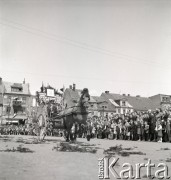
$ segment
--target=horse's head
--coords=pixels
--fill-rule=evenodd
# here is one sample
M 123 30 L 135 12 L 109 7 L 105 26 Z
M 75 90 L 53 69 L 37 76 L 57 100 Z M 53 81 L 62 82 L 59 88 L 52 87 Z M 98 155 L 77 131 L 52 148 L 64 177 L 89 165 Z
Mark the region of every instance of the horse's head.
M 89 90 L 86 88 L 85 87 L 81 93 L 80 102 L 81 106 L 86 107 L 86 109 L 89 105 L 89 101 L 90 99 Z

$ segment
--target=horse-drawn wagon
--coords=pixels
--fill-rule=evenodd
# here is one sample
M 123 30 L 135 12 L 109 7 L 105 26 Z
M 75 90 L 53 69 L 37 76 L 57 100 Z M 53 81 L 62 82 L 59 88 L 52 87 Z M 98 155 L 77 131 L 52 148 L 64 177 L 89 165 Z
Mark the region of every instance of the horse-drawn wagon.
M 53 108 L 49 108 L 49 106 L 52 107 L 52 106 L 49 101 L 46 100 L 47 98 L 46 94 L 43 92 L 43 88 L 41 88 L 41 92 L 37 94 L 37 101 L 39 105 L 37 113 L 37 122 L 39 126 L 40 131 L 39 135 L 40 139 L 44 139 L 45 135 L 45 130 L 49 123 L 51 123 L 53 129 L 64 129 L 65 135 L 67 141 L 71 140 L 75 140 L 77 136 L 78 128 L 81 124 L 86 124 L 88 113 L 88 103 L 90 99 L 90 97 L 88 89 L 86 88 L 83 89 L 77 101 L 73 100 L 75 104 L 71 107 L 69 107 L 61 108 L 60 112 L 54 113 L 52 113 Z M 64 96 L 63 99 L 64 101 Z

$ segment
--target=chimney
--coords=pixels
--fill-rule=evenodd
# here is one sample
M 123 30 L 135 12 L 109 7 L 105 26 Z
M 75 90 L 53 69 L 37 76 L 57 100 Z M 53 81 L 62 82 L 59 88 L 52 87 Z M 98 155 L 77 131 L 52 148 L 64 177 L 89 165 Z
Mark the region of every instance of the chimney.
M 0 76 L 0 86 L 2 83 L 2 78 Z
M 126 96 L 126 94 L 123 94 L 123 96 Z
M 72 85 L 69 85 L 69 88 L 72 89 Z
M 75 92 L 76 88 L 76 84 L 73 84 L 73 89 Z
M 140 97 L 140 95 L 136 95 L 136 97 Z
M 109 91 L 105 91 L 105 94 L 109 94 Z
M 130 96 L 130 94 L 127 95 Z

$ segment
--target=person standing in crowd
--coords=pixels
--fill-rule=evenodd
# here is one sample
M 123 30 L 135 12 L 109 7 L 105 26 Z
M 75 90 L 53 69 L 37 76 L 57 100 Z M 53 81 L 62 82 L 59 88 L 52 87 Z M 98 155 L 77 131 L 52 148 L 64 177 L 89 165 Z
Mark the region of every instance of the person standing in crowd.
M 157 121 L 156 126 L 157 136 L 158 142 L 162 142 L 162 126 L 160 121 Z
M 96 130 L 95 126 L 93 124 L 92 126 L 92 132 L 91 137 L 94 138 L 95 138 Z
M 141 129 L 141 123 L 139 117 L 137 120 L 137 137 L 138 141 L 141 141 L 142 132 Z
M 74 140 L 76 131 L 76 126 L 74 122 L 71 128 L 70 137 L 70 139 L 73 141 Z
M 110 127 L 110 131 L 108 139 L 113 140 L 113 135 L 114 137 L 113 131 L 112 127 L 111 129 Z
M 113 127 L 113 131 L 114 137 L 113 137 L 116 141 L 117 137 L 117 128 L 116 121 L 115 119 Z
M 137 120 L 133 121 L 134 126 L 133 127 L 133 140 L 136 141 L 137 141 Z
M 133 135 L 134 127 L 134 123 L 132 119 L 130 119 L 130 128 L 129 126 L 130 132 L 130 140 L 133 140 Z
M 144 126 L 144 137 L 145 141 L 148 141 L 149 139 L 149 126 L 147 122 L 148 121 L 145 121 Z
M 142 118 L 142 116 L 140 121 L 141 125 L 141 140 L 142 140 L 146 139 L 144 137 L 144 122 Z
M 169 114 L 166 109 L 163 113 L 162 120 L 162 125 L 161 123 L 162 127 L 162 138 L 163 142 L 166 142 L 167 140 L 167 133 L 166 129 L 167 121 Z
M 168 140 L 171 144 L 171 112 L 170 112 L 167 120 L 166 128 L 167 138 L 167 142 Z
M 92 131 L 91 126 L 91 124 L 89 122 L 86 127 L 86 135 L 87 141 L 90 141 Z
M 122 126 L 122 119 L 119 119 L 118 126 L 118 139 L 122 140 L 123 139 Z
M 130 124 L 126 119 L 125 123 L 126 133 L 126 140 L 130 140 Z

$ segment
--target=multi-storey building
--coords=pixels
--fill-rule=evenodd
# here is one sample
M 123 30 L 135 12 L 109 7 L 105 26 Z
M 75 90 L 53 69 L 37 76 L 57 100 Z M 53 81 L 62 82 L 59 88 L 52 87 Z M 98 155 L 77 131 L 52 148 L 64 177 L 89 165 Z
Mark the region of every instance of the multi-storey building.
M 109 91 L 105 91 L 105 93 L 102 93 L 101 96 L 102 97 L 107 101 L 110 106 L 112 105 L 112 109 L 116 110 L 115 111 L 115 113 L 124 114 L 129 112 L 133 112 L 133 107 L 129 102 L 126 96 L 121 95 L 119 94 L 109 93 Z
M 3 81 L 1 77 L 0 79 L 0 94 L 1 92 L 0 100 L 1 112 L 0 110 L 1 116 L 7 117 L 6 118 L 7 120 L 14 119 L 16 120 L 16 122 L 20 120 L 20 119 L 24 121 L 26 118 L 27 120 L 27 115 L 30 110 L 31 104 L 32 106 L 32 100 L 29 85 L 27 82 L 26 84 L 24 79 L 23 83 L 16 83 Z
M 115 107 L 115 105 L 103 97 L 101 96 L 94 96 L 92 97 L 96 100 L 97 108 L 98 113 L 97 114 L 98 117 L 101 116 L 103 117 L 110 116 L 114 115 L 116 112 L 116 106 L 118 106 L 117 104 Z
M 157 109 L 158 108 L 161 108 L 163 110 L 167 110 L 165 109 L 171 108 L 171 95 L 159 94 L 149 97 L 155 105 Z
M 123 114 L 135 111 L 143 111 L 154 110 L 162 105 L 165 106 L 171 105 L 171 100 L 169 103 L 169 96 L 166 97 L 168 98 L 167 100 L 165 95 L 162 96 L 164 101 L 162 102 L 161 103 L 162 98 L 160 98 L 157 96 L 149 97 L 151 98 L 146 97 L 142 97 L 139 95 L 135 96 L 131 96 L 129 93 L 128 95 L 124 94 L 120 95 L 120 94 L 109 93 L 109 91 L 105 91 L 107 92 L 101 94 L 101 98 L 102 97 L 109 103 L 107 104 L 112 103 L 116 113 Z M 160 102 L 159 101 L 160 99 Z M 159 105 L 160 103 L 160 106 Z

